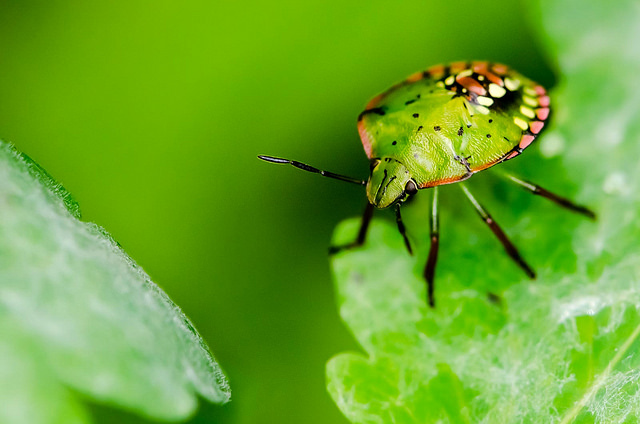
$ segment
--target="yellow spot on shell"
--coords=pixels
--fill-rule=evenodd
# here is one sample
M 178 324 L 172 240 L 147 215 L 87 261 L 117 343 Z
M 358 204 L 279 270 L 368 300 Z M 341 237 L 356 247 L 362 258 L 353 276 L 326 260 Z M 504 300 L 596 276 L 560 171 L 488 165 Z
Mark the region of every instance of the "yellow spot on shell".
M 477 77 L 478 81 L 483 81 L 485 80 L 485 76 L 484 75 L 480 75 Z
M 454 83 L 455 79 L 456 78 L 452 75 L 447 78 L 446 77 L 445 81 L 444 81 L 446 85 L 452 85 Z
M 511 91 L 516 91 L 520 86 L 521 82 L 519 79 L 505 78 L 504 81 L 506 88 Z
M 490 95 L 495 98 L 499 98 L 503 97 L 506 93 L 506 92 L 505 88 L 501 87 L 497 84 L 491 83 L 488 88 L 489 92 Z
M 525 87 L 524 90 L 525 94 L 529 95 L 530 96 L 537 97 L 538 95 L 538 94 L 533 88 L 529 87 Z
M 476 105 L 474 109 L 482 114 L 486 115 L 490 113 L 490 111 L 487 107 L 480 105 Z
M 520 108 L 520 110 L 521 114 L 531 119 L 534 119 L 535 117 L 535 112 L 531 109 L 523 105 Z
M 442 81 L 438 81 L 436 84 L 437 87 L 444 88 L 445 86 L 443 82 Z
M 514 123 L 524 131 L 528 129 L 528 125 L 527 122 L 522 119 L 518 117 L 514 117 Z
M 526 96 L 524 96 L 523 99 L 524 103 L 532 107 L 537 107 L 538 105 L 538 103 L 536 99 Z
M 489 107 L 489 106 L 493 105 L 494 101 L 491 98 L 483 96 L 478 96 L 477 99 L 477 101 L 480 105 Z
M 460 78 L 470 76 L 474 73 L 473 72 L 471 69 L 468 69 L 461 72 L 456 76 Z

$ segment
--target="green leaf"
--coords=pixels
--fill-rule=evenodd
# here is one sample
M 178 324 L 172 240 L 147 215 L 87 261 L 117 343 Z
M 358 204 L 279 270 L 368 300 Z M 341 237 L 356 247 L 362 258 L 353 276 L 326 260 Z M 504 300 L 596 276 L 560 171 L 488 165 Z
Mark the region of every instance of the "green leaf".
M 519 423 L 523 422 L 588 423 L 631 423 L 640 420 L 640 313 L 640 221 L 636 218 L 640 203 L 640 42 L 640 10 L 632 0 L 617 2 L 542 0 L 537 9 L 548 48 L 559 67 L 560 85 L 552 94 L 554 126 L 540 140 L 538 152 L 532 148 L 519 158 L 500 166 L 595 208 L 599 218 L 595 223 L 572 214 L 499 179 L 490 170 L 469 180 L 470 187 L 538 272 L 538 280 L 530 281 L 508 258 L 489 230 L 478 219 L 456 185 L 443 187 L 440 258 L 436 274 L 436 309 L 427 308 L 422 273 L 428 249 L 429 193 L 420 193 L 413 204 L 405 206 L 406 226 L 419 253 L 409 256 L 393 223 L 375 219 L 365 247 L 336 255 L 332 260 L 340 314 L 365 352 L 338 354 L 327 365 L 328 390 L 340 409 L 353 423 Z M 349 220 L 340 225 L 333 240 L 337 245 L 354 239 L 359 220 Z
M 197 394 L 212 402 L 222 403 L 228 401 L 230 393 L 225 377 L 202 339 L 184 314 L 122 250 L 103 229 L 94 224 L 78 221 L 79 209 L 67 191 L 31 160 L 4 143 L 0 144 L 0 346 L 0 423 L 86 423 L 90 421 L 82 403 L 85 398 L 131 411 L 153 419 L 180 420 L 187 418 L 197 407 Z

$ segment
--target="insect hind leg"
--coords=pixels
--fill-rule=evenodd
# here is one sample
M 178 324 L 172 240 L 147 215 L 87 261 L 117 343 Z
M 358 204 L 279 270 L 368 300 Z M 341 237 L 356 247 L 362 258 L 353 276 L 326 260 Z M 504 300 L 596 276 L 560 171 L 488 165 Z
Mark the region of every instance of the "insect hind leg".
M 575 203 L 568 199 L 555 194 L 537 185 L 520 179 L 510 174 L 504 174 L 504 177 L 527 190 L 533 194 L 543 197 L 553 202 L 559 206 L 587 217 L 592 220 L 596 220 L 596 214 L 591 210 L 584 206 Z
M 535 271 L 530 267 L 522 257 L 517 249 L 497 223 L 494 220 L 490 214 L 484 209 L 467 188 L 465 184 L 459 183 L 462 190 L 477 212 L 501 243 L 507 253 L 516 263 L 531 279 L 535 279 L 536 277 Z

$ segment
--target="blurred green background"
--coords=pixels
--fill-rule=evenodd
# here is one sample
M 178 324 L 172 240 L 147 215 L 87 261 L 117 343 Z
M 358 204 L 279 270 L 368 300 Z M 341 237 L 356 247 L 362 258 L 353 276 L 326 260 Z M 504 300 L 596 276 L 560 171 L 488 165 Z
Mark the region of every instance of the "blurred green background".
M 340 219 L 360 213 L 366 199 L 357 187 L 257 161 L 256 154 L 285 156 L 351 176 L 366 177 L 368 164 L 358 138 L 354 120 L 369 98 L 411 73 L 437 63 L 463 59 L 489 59 L 504 62 L 548 86 L 554 79 L 537 45 L 524 5 L 510 0 L 366 1 L 339 0 L 281 1 L 31 1 L 7 0 L 0 2 L 0 136 L 31 156 L 72 192 L 81 205 L 84 219 L 104 226 L 194 322 L 227 373 L 233 389 L 232 402 L 224 406 L 203 405 L 192 422 L 248 423 L 346 423 L 325 390 L 324 365 L 333 354 L 358 348 L 336 315 L 326 251 L 333 228 Z M 139 418 L 95 405 L 96 422 L 141 422 Z

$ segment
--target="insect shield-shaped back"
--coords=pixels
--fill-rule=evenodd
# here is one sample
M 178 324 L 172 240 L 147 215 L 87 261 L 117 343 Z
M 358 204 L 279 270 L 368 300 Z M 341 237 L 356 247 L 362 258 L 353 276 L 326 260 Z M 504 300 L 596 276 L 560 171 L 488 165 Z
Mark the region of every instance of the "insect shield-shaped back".
M 372 163 L 372 167 L 370 177 L 367 184 L 367 196 L 370 203 L 378 208 L 386 208 L 397 203 L 402 202 L 417 191 L 417 187 L 406 167 L 400 161 L 387 157 L 380 159 L 375 159 Z

